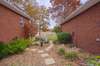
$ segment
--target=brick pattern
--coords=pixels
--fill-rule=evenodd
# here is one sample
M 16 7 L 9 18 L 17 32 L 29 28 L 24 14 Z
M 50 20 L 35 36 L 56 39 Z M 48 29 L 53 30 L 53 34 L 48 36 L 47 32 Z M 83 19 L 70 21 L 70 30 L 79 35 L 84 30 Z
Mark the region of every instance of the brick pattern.
M 62 29 L 62 31 L 67 32 L 74 33 L 73 38 L 73 42 L 78 46 L 76 47 L 80 47 L 89 52 L 93 53 L 100 54 L 100 42 L 97 42 L 96 39 L 99 38 L 100 38 L 100 23 L 99 25 L 100 21 L 100 3 L 99 3 L 94 6 L 90 8 L 86 11 L 75 17 L 67 22 L 66 22 L 61 25 Z
M 24 30 L 20 25 L 21 16 L 22 17 L 23 17 L 23 19 L 25 23 L 29 23 L 29 19 L 26 18 L 20 15 L 7 8 L 2 5 L 0 5 L 0 41 L 8 42 L 9 41 L 16 37 L 23 37 L 25 33 L 24 34 Z M 32 31 L 35 32 L 35 30 Z M 33 26 L 33 28 L 34 28 L 34 27 Z

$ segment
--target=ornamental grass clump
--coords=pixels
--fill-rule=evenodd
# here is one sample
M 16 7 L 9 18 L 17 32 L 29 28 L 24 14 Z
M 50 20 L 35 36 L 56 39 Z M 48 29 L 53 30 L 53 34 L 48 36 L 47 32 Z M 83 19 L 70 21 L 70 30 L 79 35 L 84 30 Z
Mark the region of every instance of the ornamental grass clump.
M 64 55 L 65 53 L 65 49 L 63 48 L 59 48 L 58 52 L 60 55 Z
M 74 51 L 68 51 L 70 52 L 65 52 L 64 56 L 66 60 L 67 59 L 72 60 L 72 61 L 78 58 L 78 54 Z
M 71 65 L 73 64 L 70 63 L 66 64 L 66 66 L 73 66 Z
M 78 57 L 78 53 L 74 51 L 65 51 L 65 49 L 63 48 L 59 48 L 58 53 L 59 55 L 64 56 L 65 59 L 73 60 L 72 61 L 77 59 Z

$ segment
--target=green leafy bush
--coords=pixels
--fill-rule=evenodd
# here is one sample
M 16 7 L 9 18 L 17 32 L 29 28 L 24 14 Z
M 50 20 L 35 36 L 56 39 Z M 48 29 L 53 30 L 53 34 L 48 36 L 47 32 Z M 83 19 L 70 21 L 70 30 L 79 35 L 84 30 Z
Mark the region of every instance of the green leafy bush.
M 32 42 L 30 40 L 26 39 L 16 39 L 18 40 L 14 40 L 6 44 L 2 43 L 1 45 L 0 43 L 0 59 L 9 55 L 17 53 L 22 51 L 28 46 L 30 46 L 28 45 Z
M 65 52 L 64 58 L 65 57 L 67 59 L 74 60 L 78 58 L 78 54 L 75 52 L 73 51 L 69 51 L 71 52 Z
M 22 39 L 18 39 L 15 41 L 10 42 L 7 46 L 8 46 L 9 52 L 13 54 L 24 50 L 28 45 L 28 40 Z
M 67 43 L 71 42 L 71 35 L 69 33 L 61 32 L 59 33 L 57 33 L 58 40 L 56 40 L 60 43 Z
M 62 55 L 66 54 L 65 53 L 65 49 L 63 48 L 59 48 L 59 49 L 58 53 Z
M 1 52 L 4 47 L 6 45 L 2 42 L 0 42 L 0 50 Z
M 51 41 L 55 42 L 56 43 L 67 43 L 71 42 L 72 38 L 71 40 L 71 35 L 68 33 L 62 32 L 58 32 L 60 33 L 56 33 L 48 36 L 48 40 Z
M 0 42 L 0 59 L 8 55 L 8 50 L 6 49 L 8 49 L 6 45 L 4 44 L 6 43 Z

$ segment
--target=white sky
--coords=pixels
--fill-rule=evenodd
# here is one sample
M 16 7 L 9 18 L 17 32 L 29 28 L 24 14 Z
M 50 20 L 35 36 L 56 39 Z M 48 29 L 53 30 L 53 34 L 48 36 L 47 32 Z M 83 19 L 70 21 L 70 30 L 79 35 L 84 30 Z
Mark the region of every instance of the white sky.
M 50 7 L 51 6 L 50 1 L 51 0 L 37 0 L 37 2 L 41 5 L 45 5 L 43 6 Z
M 89 0 L 81 0 L 79 1 L 83 4 L 87 2 Z
M 37 0 L 37 2 L 41 5 L 48 7 L 46 8 L 51 7 L 50 0 Z M 50 18 L 50 23 L 49 28 L 54 28 L 52 27 L 56 26 L 56 23 L 51 19 Z
M 51 0 L 37 0 L 37 2 L 41 5 L 48 7 L 50 7 L 51 6 L 50 1 Z M 50 20 L 50 24 L 49 28 L 52 28 L 57 25 L 56 24 L 53 20 Z M 89 0 L 80 0 L 81 2 L 81 4 L 83 4 L 87 2 Z
M 47 7 L 50 7 L 52 5 L 48 2 L 50 2 L 50 0 L 37 0 L 37 2 L 41 5 L 43 5 Z M 87 0 L 80 0 L 83 5 L 86 1 L 89 1 Z

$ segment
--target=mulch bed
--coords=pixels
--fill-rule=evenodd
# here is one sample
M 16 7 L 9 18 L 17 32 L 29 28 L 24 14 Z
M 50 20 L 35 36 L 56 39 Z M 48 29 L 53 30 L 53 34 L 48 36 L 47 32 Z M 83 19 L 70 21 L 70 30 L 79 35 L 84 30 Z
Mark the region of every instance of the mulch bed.
M 69 49 L 69 45 L 59 44 L 55 45 L 57 44 L 55 44 L 51 51 L 49 53 L 55 60 L 57 62 L 58 66 L 67 66 L 67 64 L 71 64 L 73 66 L 86 66 L 86 65 L 83 59 L 77 59 L 73 61 L 67 60 L 69 59 L 66 59 L 62 56 L 58 54 L 58 48 L 65 48 L 67 51 Z M 77 49 L 76 47 L 76 51 L 79 51 L 78 47 Z M 75 51 L 75 48 L 74 49 Z

